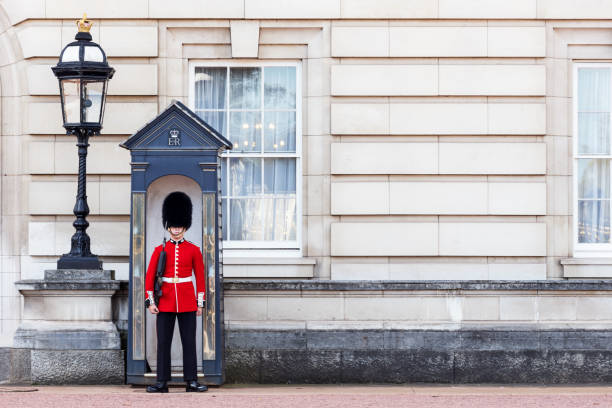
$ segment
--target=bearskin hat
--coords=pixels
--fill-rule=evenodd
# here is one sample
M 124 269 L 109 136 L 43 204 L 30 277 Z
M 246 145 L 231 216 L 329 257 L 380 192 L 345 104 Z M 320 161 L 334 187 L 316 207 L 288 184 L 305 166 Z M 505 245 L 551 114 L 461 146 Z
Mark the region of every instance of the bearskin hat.
M 192 221 L 192 203 L 188 195 L 178 190 L 167 195 L 163 202 L 162 211 L 162 222 L 165 229 L 172 227 L 184 227 L 186 230 L 190 228 Z

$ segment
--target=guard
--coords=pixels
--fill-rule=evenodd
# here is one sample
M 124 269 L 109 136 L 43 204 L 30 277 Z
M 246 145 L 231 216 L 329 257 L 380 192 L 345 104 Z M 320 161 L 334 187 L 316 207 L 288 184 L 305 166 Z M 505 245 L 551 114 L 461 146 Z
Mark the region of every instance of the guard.
M 146 392 L 168 393 L 167 383 L 171 378 L 171 346 L 175 322 L 177 318 L 183 350 L 183 374 L 187 392 L 207 392 L 207 386 L 197 382 L 196 316 L 201 316 L 205 299 L 205 284 L 203 260 L 200 248 L 183 238 L 192 221 L 192 204 L 190 199 L 184 192 L 171 192 L 165 199 L 162 208 L 162 222 L 164 227 L 170 234 L 170 240 L 154 249 L 146 274 L 146 297 L 145 304 L 151 313 L 157 315 L 156 323 L 157 335 L 157 384 L 147 386 Z M 193 270 L 195 274 L 197 297 L 195 295 L 191 277 Z M 164 263 L 163 250 L 165 254 L 165 267 L 157 272 L 159 261 L 161 269 Z M 156 287 L 157 274 L 162 275 L 158 281 L 162 286 Z M 156 289 L 162 291 L 157 302 Z

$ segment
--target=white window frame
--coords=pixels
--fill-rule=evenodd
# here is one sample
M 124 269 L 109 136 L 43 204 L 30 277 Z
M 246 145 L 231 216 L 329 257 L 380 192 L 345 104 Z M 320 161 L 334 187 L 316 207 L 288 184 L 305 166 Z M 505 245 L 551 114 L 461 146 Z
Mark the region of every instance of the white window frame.
M 283 257 L 302 257 L 302 203 L 303 199 L 302 162 L 302 79 L 301 62 L 293 60 L 289 61 L 278 60 L 269 62 L 265 61 L 203 60 L 194 60 L 189 62 L 189 106 L 195 113 L 195 70 L 199 67 L 253 67 L 262 68 L 262 87 L 264 81 L 263 68 L 271 66 L 290 66 L 296 68 L 296 153 L 238 153 L 224 152 L 221 156 L 223 165 L 226 157 L 251 157 L 255 158 L 284 157 L 296 159 L 296 241 L 231 241 L 223 238 L 224 257 L 243 257 L 247 256 L 258 257 L 262 256 Z M 229 131 L 229 104 L 226 117 L 227 122 L 226 127 Z M 227 94 L 230 87 L 228 75 L 227 80 Z M 223 231 L 224 238 L 227 232 Z M 228 191 L 226 186 L 224 190 Z
M 578 70 L 581 68 L 592 68 L 603 67 L 610 68 L 612 76 L 612 62 L 608 63 L 585 62 L 583 63 L 574 63 L 573 70 L 573 92 L 572 111 L 573 127 L 572 131 L 573 147 L 572 165 L 573 171 L 572 175 L 573 197 L 573 201 L 572 205 L 573 209 L 573 256 L 578 258 L 583 257 L 612 257 L 612 242 L 607 244 L 605 243 L 596 244 L 590 243 L 578 243 L 578 159 L 587 158 L 607 159 L 612 162 L 612 147 L 611 146 L 609 155 L 578 155 Z M 610 122 L 610 143 L 612 144 L 612 124 Z M 610 199 L 611 206 L 610 210 L 612 216 L 612 199 Z M 612 184 L 612 175 L 611 173 L 610 178 Z M 612 78 L 610 82 L 612 88 Z M 612 173 L 612 163 L 610 167 Z M 611 90 L 611 99 L 612 97 L 612 89 Z M 612 122 L 612 114 L 610 116 Z

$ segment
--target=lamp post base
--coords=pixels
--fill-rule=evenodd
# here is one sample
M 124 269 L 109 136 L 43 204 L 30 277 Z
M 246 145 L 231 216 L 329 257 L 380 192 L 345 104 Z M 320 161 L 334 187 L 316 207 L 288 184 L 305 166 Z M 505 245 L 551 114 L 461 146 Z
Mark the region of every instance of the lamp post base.
M 57 269 L 79 269 L 98 270 L 102 270 L 102 261 L 100 261 L 98 257 L 94 255 L 90 256 L 72 256 L 69 254 L 65 254 L 58 260 L 57 265 Z

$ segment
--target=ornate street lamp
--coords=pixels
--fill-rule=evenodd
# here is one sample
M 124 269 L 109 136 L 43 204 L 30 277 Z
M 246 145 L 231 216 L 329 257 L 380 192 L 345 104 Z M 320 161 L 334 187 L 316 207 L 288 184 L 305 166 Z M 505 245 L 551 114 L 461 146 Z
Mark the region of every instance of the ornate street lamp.
M 102 263 L 90 250 L 90 239 L 85 230 L 89 225 L 85 217 L 89 214 L 86 192 L 86 159 L 89 136 L 99 135 L 102 126 L 107 83 L 114 73 L 114 69 L 108 65 L 105 53 L 99 45 L 93 42 L 89 31 L 93 23 L 84 16 L 82 20 L 77 21 L 78 31 L 73 42 L 67 45 L 61 52 L 58 64 L 51 68 L 59 81 L 63 122 L 67 135 L 75 135 L 77 139 L 79 162 L 78 186 L 75 206 L 73 212 L 76 218 L 73 224 L 76 231 L 71 240 L 71 251 L 60 258 L 57 265 L 58 269 L 102 269 Z

